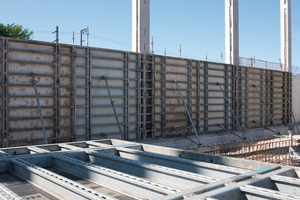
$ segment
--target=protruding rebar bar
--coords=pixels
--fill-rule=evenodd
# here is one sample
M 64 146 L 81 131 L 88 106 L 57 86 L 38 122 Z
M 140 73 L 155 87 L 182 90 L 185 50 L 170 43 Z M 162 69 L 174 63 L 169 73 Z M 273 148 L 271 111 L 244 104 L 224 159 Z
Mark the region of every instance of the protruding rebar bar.
M 40 104 L 37 90 L 36 86 L 36 82 L 34 77 L 34 73 L 32 71 L 30 74 L 31 78 L 32 76 L 32 80 L 34 87 L 35 93 L 37 101 L 38 108 L 41 121 L 42 128 L 45 141 L 45 144 L 48 144 L 47 139 L 46 132 L 45 134 L 45 129 L 44 125 L 43 118 L 41 110 L 41 108 Z
M 123 136 L 119 121 L 117 115 L 114 105 L 114 101 L 112 99 L 109 88 L 107 80 L 108 79 L 104 76 L 102 76 L 102 79 L 105 80 L 107 91 L 108 89 L 108 93 L 110 98 L 111 104 L 113 108 L 114 113 L 117 123 L 121 137 L 122 141 L 124 139 Z
M 271 114 L 264 101 L 257 88 L 256 85 L 253 84 L 252 86 L 255 87 L 256 90 L 259 96 L 267 111 L 275 126 L 278 132 L 277 134 L 278 134 L 279 136 L 280 132 Z
M 178 85 L 177 80 L 174 80 L 174 82 L 176 85 L 178 89 L 182 100 L 184 105 L 190 121 L 195 132 L 196 137 L 197 137 L 198 142 L 201 146 L 201 143 L 197 133 L 196 129 L 194 125 L 191 117 L 185 102 L 181 93 L 180 89 Z

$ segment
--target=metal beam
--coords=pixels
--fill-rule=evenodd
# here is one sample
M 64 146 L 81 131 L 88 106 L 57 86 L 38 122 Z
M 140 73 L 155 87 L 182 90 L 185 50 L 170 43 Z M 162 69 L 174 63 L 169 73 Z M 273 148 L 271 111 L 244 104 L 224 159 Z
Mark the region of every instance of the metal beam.
M 45 189 L 49 192 L 54 194 L 71 200 L 74 199 L 108 199 L 113 200 L 114 198 L 98 192 L 94 190 L 76 182 L 45 169 L 32 164 L 20 159 L 12 159 L 10 160 L 13 165 L 13 172 L 26 179 L 40 186 Z
M 131 174 L 136 176 L 143 177 L 155 180 L 166 183 L 174 187 L 185 188 L 191 188 L 208 183 L 217 181 L 218 179 L 212 178 L 198 174 L 184 171 L 176 169 L 148 163 L 111 155 L 93 151 L 86 152 L 90 155 L 90 159 L 97 164 L 105 167 L 109 167 L 122 172 Z
M 217 179 L 227 178 L 237 174 L 240 174 L 250 172 L 250 170 L 239 169 L 234 167 L 225 166 L 212 163 L 203 162 L 199 161 L 193 160 L 192 161 L 187 159 L 179 158 L 163 155 L 151 153 L 137 150 L 128 148 L 123 148 L 119 147 L 117 149 L 122 157 L 134 160 L 138 160 L 143 162 L 155 164 L 163 166 L 177 169 L 191 172 L 207 176 L 213 177 Z
M 133 195 L 142 198 L 148 198 L 153 199 L 167 194 L 171 194 L 175 192 L 179 192 L 180 190 L 155 182 L 151 181 L 138 177 L 123 173 L 107 168 L 102 167 L 97 165 L 88 163 L 61 155 L 53 155 L 54 161 L 53 160 L 54 166 L 58 167 L 68 172 L 94 181 L 100 184 L 113 189 Z
M 281 192 L 265 188 L 258 187 L 250 185 L 243 185 L 245 186 L 240 186 L 240 189 L 242 192 L 251 194 L 252 199 L 256 199 L 255 196 L 258 196 L 263 197 L 267 199 L 272 198 L 272 199 L 287 200 L 300 200 L 300 196 L 286 193 Z M 257 199 L 259 199 L 258 197 Z
M 2 184 L 0 182 L 0 198 L 7 200 L 21 200 L 22 198 L 6 187 Z

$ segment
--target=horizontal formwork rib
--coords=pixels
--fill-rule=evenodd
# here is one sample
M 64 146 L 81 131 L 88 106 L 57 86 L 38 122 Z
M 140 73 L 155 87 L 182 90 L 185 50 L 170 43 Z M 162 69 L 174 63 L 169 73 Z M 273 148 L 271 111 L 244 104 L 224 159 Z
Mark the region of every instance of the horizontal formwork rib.
M 167 194 L 171 194 L 180 191 L 180 189 L 169 186 L 134 176 L 117 171 L 99 166 L 97 165 L 88 163 L 61 155 L 53 155 L 54 160 L 53 162 L 55 166 L 63 170 L 94 181 L 109 188 L 119 191 L 142 198 L 154 198 L 162 196 Z
M 175 185 L 182 188 L 190 188 L 209 183 L 214 182 L 219 180 L 217 179 L 195 173 L 187 172 L 173 168 L 163 167 L 165 166 L 156 165 L 139 161 L 129 159 L 116 156 L 93 151 L 88 151 L 87 154 L 89 154 L 92 161 L 98 164 L 103 166 L 108 167 L 112 166 L 114 169 L 118 170 L 138 176 L 143 176 L 150 179 L 156 180 L 170 184 Z
M 146 152 L 128 148 L 117 147 L 116 149 L 120 152 L 126 152 L 135 155 L 139 155 L 150 158 L 148 160 L 155 162 L 165 161 L 169 161 L 169 163 L 170 167 L 173 162 L 173 166 L 180 167 L 175 165 L 186 165 L 185 167 L 186 171 L 188 168 L 199 167 L 199 171 L 207 169 L 212 170 L 211 173 L 218 173 L 222 172 L 225 174 L 235 175 L 236 174 L 241 174 L 250 172 L 250 170 L 248 170 L 232 167 L 226 166 L 210 163 L 193 160 L 190 160 L 182 158 L 174 157 L 163 155 Z
M 103 199 L 112 200 L 116 199 L 101 193 L 94 190 L 76 182 L 45 169 L 32 164 L 20 159 L 10 159 L 10 162 L 13 163 L 13 172 L 22 177 L 38 185 L 43 188 L 47 191 L 56 195 L 59 196 L 63 195 L 64 198 L 69 199 Z
M 279 175 L 275 175 L 270 177 L 272 181 L 284 183 L 289 184 L 300 186 L 300 180 L 299 178 L 295 178 L 284 176 Z
M 240 189 L 243 193 L 254 195 L 262 197 L 266 199 L 270 199 L 270 198 L 274 199 L 285 200 L 300 200 L 300 196 L 287 193 L 280 192 L 278 191 L 265 188 L 253 186 L 251 185 L 242 185 L 244 186 L 240 186 Z
M 0 198 L 6 200 L 22 200 L 22 198 L 6 187 L 2 184 L 0 182 Z

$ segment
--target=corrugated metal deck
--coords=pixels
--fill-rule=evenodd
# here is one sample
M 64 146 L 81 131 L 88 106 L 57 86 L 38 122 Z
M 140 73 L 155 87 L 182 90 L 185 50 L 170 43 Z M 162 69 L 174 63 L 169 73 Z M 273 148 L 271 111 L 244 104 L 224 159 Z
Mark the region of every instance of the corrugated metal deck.
M 0 198 L 5 199 L 128 199 L 240 199 L 300 199 L 300 192 L 299 188 L 300 182 L 299 176 L 300 172 L 298 168 L 290 167 L 255 161 L 205 154 L 177 149 L 110 139 L 102 140 L 44 145 L 9 148 L 2 148 L 0 152 Z

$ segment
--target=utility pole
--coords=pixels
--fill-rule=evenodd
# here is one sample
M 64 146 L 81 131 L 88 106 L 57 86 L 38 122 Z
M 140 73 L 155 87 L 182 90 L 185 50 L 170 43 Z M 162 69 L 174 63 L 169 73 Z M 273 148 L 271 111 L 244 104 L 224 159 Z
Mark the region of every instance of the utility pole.
M 151 54 L 153 54 L 154 53 L 153 48 L 153 44 L 154 44 L 153 40 L 153 36 L 152 36 L 151 49 Z
M 74 45 L 74 41 L 75 39 L 74 34 L 74 30 L 73 32 L 73 37 L 71 38 L 73 41 L 73 47 Z
M 207 60 L 207 52 L 206 54 L 206 62 Z
M 166 56 L 166 48 L 164 48 L 164 56 Z
M 58 43 L 59 43 L 59 30 L 57 25 L 56 27 L 56 31 L 52 32 L 53 33 L 51 34 L 56 33 L 56 40 L 52 41 Z
M 181 47 L 181 43 L 180 45 L 180 51 L 179 49 L 180 55 L 180 59 L 181 57 L 181 51 L 182 53 Z
M 87 38 L 89 33 L 88 32 L 88 27 L 86 28 L 81 30 L 80 33 L 80 45 L 82 46 L 83 41 L 86 41 L 82 39 L 82 35 L 85 33 L 87 33 Z M 88 45 L 88 40 L 87 43 Z

